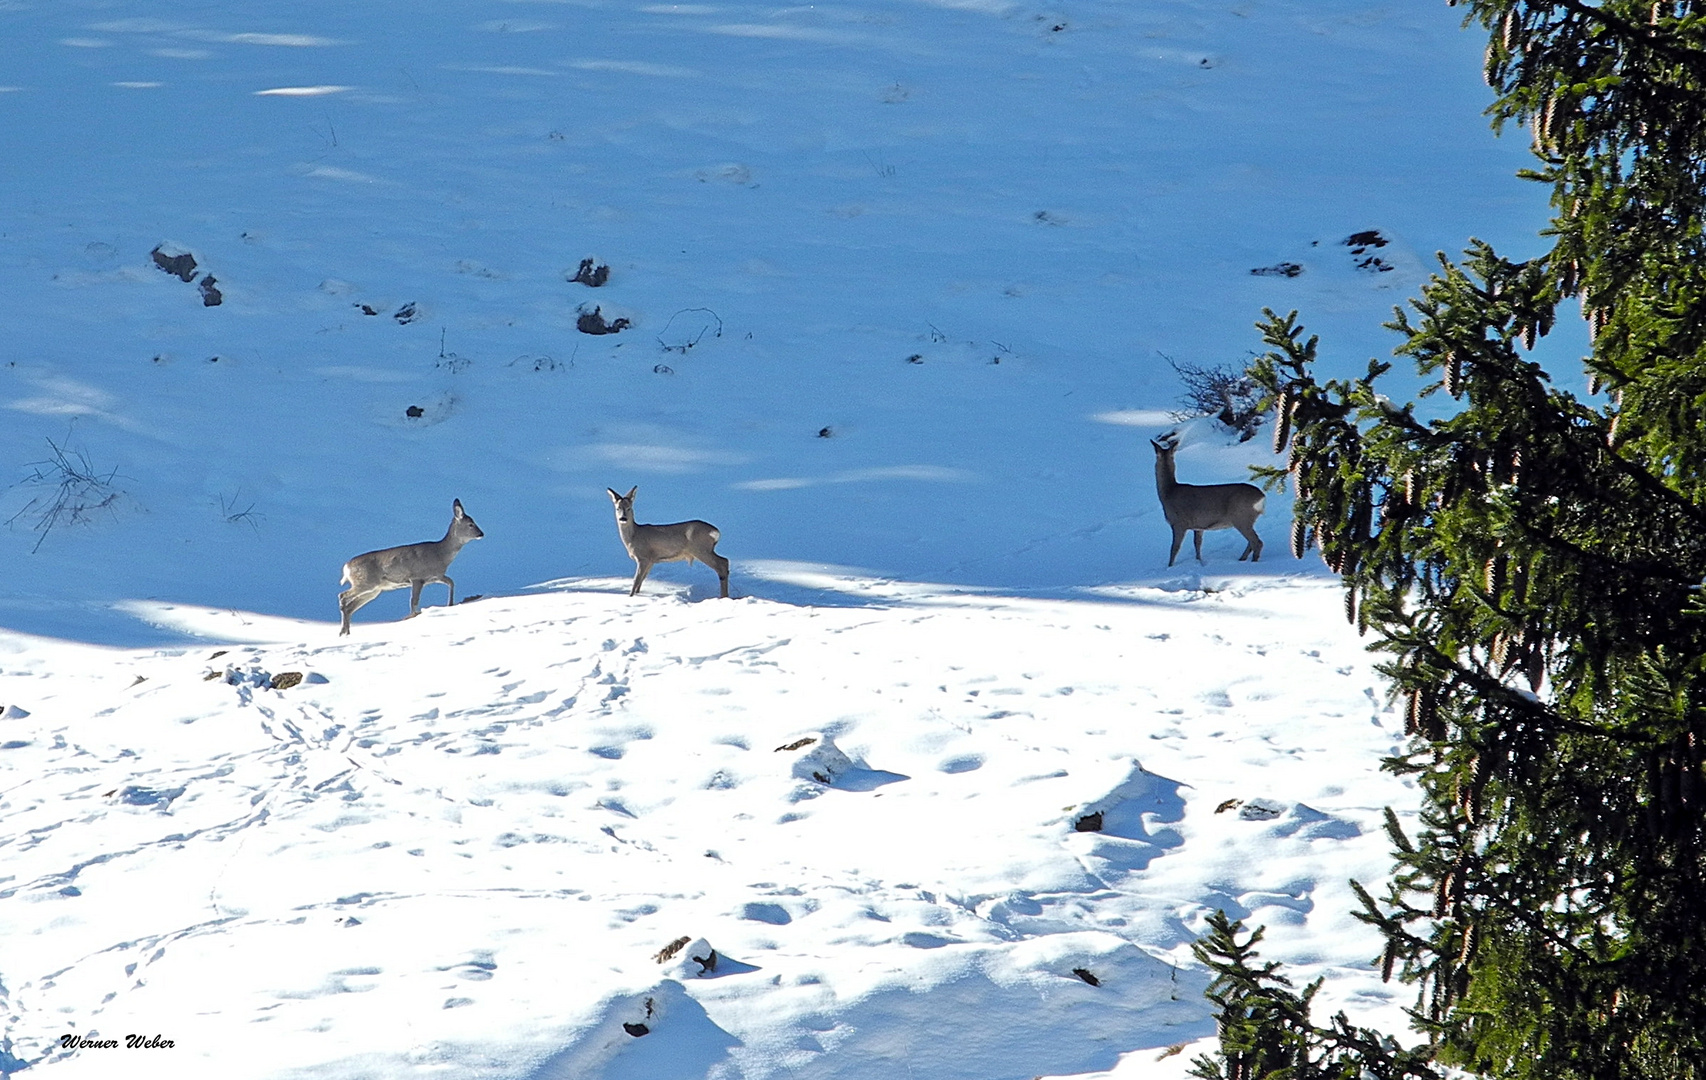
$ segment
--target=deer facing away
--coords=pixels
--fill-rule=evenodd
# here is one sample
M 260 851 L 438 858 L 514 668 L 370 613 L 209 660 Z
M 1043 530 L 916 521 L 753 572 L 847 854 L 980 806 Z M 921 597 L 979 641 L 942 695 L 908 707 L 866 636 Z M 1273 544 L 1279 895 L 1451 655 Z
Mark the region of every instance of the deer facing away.
M 1259 488 L 1247 483 L 1200 485 L 1178 483 L 1175 472 L 1174 453 L 1178 446 L 1177 440 L 1164 435 L 1161 440 L 1150 440 L 1156 452 L 1156 486 L 1165 516 L 1173 534 L 1168 566 L 1173 565 L 1186 533 L 1193 532 L 1195 556 L 1201 562 L 1202 537 L 1205 531 L 1227 528 L 1236 529 L 1248 542 L 1238 561 L 1258 561 L 1264 544 L 1254 529 L 1255 520 L 1265 510 L 1265 495 Z
M 606 488 L 614 506 L 619 533 L 624 546 L 638 566 L 630 594 L 636 596 L 655 563 L 674 561 L 700 562 L 714 570 L 719 578 L 722 598 L 728 598 L 729 561 L 714 550 L 721 534 L 717 528 L 701 519 L 663 525 L 644 525 L 635 523 L 633 509 L 637 486 L 624 495 Z
M 349 635 L 351 615 L 384 591 L 411 587 L 410 617 L 420 614 L 420 594 L 427 583 L 443 583 L 449 588 L 449 604 L 455 604 L 454 582 L 447 575 L 447 568 L 467 542 L 483 537 L 483 532 L 471 517 L 466 514 L 459 500 L 453 500 L 453 519 L 443 539 L 372 551 L 354 557 L 343 566 L 341 582 L 352 587 L 338 595 L 342 617 L 340 636 Z

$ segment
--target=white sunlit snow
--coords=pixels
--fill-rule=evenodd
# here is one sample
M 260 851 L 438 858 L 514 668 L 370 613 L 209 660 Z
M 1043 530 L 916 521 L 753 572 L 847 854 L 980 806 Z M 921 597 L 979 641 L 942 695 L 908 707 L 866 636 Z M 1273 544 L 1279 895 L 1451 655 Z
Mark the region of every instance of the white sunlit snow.
M 1269 458 L 1267 430 L 1243 444 L 1206 419 L 1175 424 L 1179 364 L 1243 364 L 1261 307 L 1301 310 L 1331 372 L 1355 373 L 1394 344 L 1378 324 L 1472 234 L 1519 252 L 1545 220 L 1544 193 L 1510 179 L 1526 148 L 1484 130 L 1479 42 L 1444 4 L 1262 0 L 1052 4 L 862 0 L 826 6 L 556 2 L 181 4 L 0 0 L 0 483 L 0 990 L 0 1075 L 70 1077 L 896 1078 L 1180 1077 L 1214 1030 L 1191 943 L 1216 908 L 1269 928 L 1264 950 L 1299 982 L 1326 975 L 1321 1007 L 1402 1031 L 1406 988 L 1380 983 L 1347 880 L 1379 886 L 1390 865 L 1381 808 L 1410 817 L 1407 785 L 1377 770 L 1403 731 L 1322 567 L 1288 554 L 1289 494 L 1269 494 L 1260 564 L 1225 530 L 1170 569 L 1148 438 L 1181 427 L 1180 479 L 1231 482 Z M 429 585 L 421 618 L 386 592 L 337 636 L 337 572 L 357 552 L 441 536 L 456 497 L 486 532 L 449 569 L 461 604 Z M 734 567 L 729 601 L 703 565 L 661 564 L 636 599 L 605 488 L 638 486 L 639 521 L 711 520 Z

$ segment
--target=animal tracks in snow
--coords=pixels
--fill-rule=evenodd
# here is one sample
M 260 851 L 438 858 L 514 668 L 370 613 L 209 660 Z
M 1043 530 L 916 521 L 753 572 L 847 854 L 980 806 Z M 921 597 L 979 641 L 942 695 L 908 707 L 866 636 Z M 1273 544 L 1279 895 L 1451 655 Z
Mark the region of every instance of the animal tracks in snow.
M 311 1046 L 350 1048 L 421 1001 L 455 1030 L 473 1032 L 501 1017 L 615 1016 L 598 1002 L 627 986 L 641 1005 L 671 982 L 650 959 L 660 942 L 702 934 L 731 960 L 681 1004 L 643 1024 L 660 1039 L 681 1023 L 732 1024 L 744 999 L 827 1048 L 833 1031 L 899 1023 L 919 988 L 956 986 L 998 1005 L 1019 987 L 1052 986 L 1044 1013 L 1097 992 L 1075 969 L 1131 991 L 1145 1008 L 1100 1015 L 1117 1038 L 1168 1045 L 1208 1030 L 1194 975 L 1170 968 L 1214 905 L 1304 927 L 1344 891 L 1314 867 L 1320 845 L 1363 845 L 1378 853 L 1377 807 L 1349 805 L 1320 785 L 1357 738 L 1384 751 L 1395 735 L 1367 722 L 1366 679 L 1295 680 L 1276 672 L 1295 625 L 1252 620 L 1235 634 L 1200 605 L 1179 604 L 1165 636 L 1150 636 L 1151 611 L 1114 604 L 998 600 L 932 609 L 803 609 L 749 599 L 723 604 L 635 604 L 622 594 L 557 592 L 457 609 L 334 646 L 282 644 L 130 654 L 56 666 L 51 679 L 0 668 L 0 699 L 23 703 L 0 721 L 0 768 L 0 918 L 8 929 L 7 1005 L 32 1030 L 88 1030 L 160 1016 L 216 1046 L 220 1029 L 253 1032 L 283 1061 Z M 836 992 L 865 1003 L 824 1022 L 824 971 L 869 970 L 864 991 L 838 977 Z M 1222 791 L 1226 758 L 1267 761 L 1265 791 Z M 1329 712 L 1358 717 L 1355 732 L 1322 739 L 1298 719 Z M 1226 800 L 1273 801 L 1280 813 L 1256 822 L 1213 810 Z M 49 943 L 56 925 L 75 925 L 89 949 L 69 958 Z M 1318 662 L 1362 664 L 1351 646 L 1326 645 Z M 565 992 L 563 970 L 610 972 Z M 277 691 L 280 670 L 319 676 Z

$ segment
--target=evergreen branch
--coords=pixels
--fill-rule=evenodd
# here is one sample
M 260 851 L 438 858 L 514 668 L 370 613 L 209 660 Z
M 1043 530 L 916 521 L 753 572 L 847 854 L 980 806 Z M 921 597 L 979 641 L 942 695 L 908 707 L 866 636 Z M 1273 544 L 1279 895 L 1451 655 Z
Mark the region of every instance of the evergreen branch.
M 1608 12 L 1602 7 L 1596 7 L 1577 0 L 1551 0 L 1567 11 L 1594 22 L 1621 38 L 1690 69 L 1696 77 L 1706 81 L 1706 55 L 1697 50 L 1680 48 L 1637 25 Z

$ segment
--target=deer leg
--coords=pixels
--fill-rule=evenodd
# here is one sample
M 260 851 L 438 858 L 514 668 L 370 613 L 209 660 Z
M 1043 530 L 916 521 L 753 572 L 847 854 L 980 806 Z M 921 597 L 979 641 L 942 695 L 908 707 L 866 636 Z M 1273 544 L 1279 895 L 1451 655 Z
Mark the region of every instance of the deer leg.
M 630 596 L 634 596 L 639 594 L 642 585 L 648 574 L 652 564 L 645 562 L 637 561 L 637 570 L 631 590 Z
M 340 594 L 339 603 L 342 619 L 340 636 L 347 636 L 350 632 L 350 620 L 353 613 L 377 596 L 380 589 L 360 590 L 353 588 Z
M 1260 554 L 1263 547 L 1263 543 L 1253 527 L 1237 526 L 1238 530 L 1247 539 L 1247 546 L 1243 555 L 1241 555 L 1239 561 L 1243 561 L 1247 555 L 1253 563 L 1259 560 Z
M 446 575 L 443 575 L 435 580 L 446 585 L 449 591 L 449 598 L 448 602 L 449 606 L 455 606 L 455 588 L 453 580 Z
M 1173 537 L 1168 566 L 1173 566 L 1187 530 L 1176 526 L 1173 531 Z
M 415 579 L 410 582 L 411 587 L 410 618 L 417 616 L 420 612 L 420 606 L 419 602 L 422 590 L 427 582 L 425 579 Z
M 1200 563 L 1202 562 L 1201 549 L 1204 530 L 1193 530 L 1194 540 L 1194 548 L 1196 560 Z

